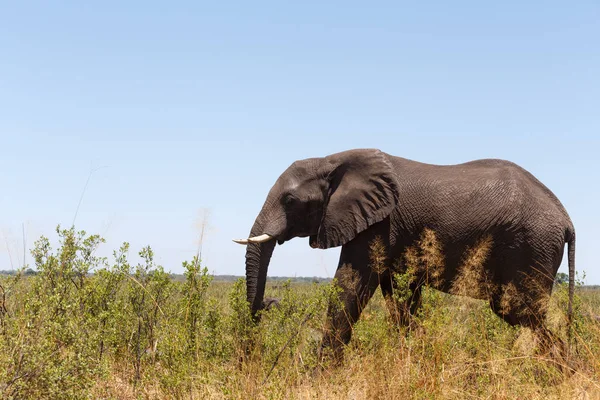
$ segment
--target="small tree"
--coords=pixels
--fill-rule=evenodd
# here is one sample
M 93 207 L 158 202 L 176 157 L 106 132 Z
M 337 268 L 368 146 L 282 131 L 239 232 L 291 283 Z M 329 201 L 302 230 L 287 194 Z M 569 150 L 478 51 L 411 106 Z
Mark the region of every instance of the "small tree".
M 564 273 L 557 273 L 555 280 L 555 283 L 559 285 L 563 284 L 568 283 L 569 279 L 569 278 L 568 274 Z

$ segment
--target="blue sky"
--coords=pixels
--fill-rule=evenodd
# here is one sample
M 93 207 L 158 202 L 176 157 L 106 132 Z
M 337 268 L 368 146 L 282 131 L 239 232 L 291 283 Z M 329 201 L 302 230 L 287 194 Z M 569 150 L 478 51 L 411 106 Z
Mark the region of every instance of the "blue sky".
M 4 2 L 0 10 L 0 269 L 20 264 L 22 257 L 22 223 L 25 227 L 28 246 L 42 234 L 53 238 L 56 225 L 70 226 L 90 169 L 102 167 L 93 173 L 76 219 L 76 227 L 107 238 L 99 254 L 108 255 L 124 241 L 131 242 L 133 263 L 140 248 L 148 244 L 155 250 L 157 261 L 173 272 L 181 272 L 181 262 L 196 253 L 201 213 L 208 209 L 210 226 L 203 243 L 203 262 L 215 274 L 244 274 L 244 249 L 230 240 L 246 235 L 273 182 L 295 160 L 360 147 L 378 148 L 392 154 L 425 162 L 448 164 L 489 157 L 509 159 L 530 170 L 560 198 L 573 219 L 578 235 L 577 268 L 586 272 L 586 282 L 600 284 L 600 264 L 596 258 L 600 170 L 600 6 L 596 1 L 560 2 L 348 2 L 155 2 L 151 1 L 55 2 Z M 333 276 L 340 249 L 311 250 L 306 239 L 298 239 L 277 247 L 268 275 Z

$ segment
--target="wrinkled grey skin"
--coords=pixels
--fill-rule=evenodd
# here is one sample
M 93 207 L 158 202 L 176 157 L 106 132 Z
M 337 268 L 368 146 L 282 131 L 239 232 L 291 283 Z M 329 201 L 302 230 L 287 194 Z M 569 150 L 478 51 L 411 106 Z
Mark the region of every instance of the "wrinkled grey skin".
M 547 297 L 551 293 L 554 279 L 563 256 L 564 244 L 568 243 L 570 314 L 574 283 L 575 230 L 567 212 L 552 192 L 527 171 L 511 162 L 494 159 L 483 159 L 456 165 L 431 165 L 393 156 L 375 149 L 358 149 L 294 162 L 275 182 L 250 232 L 250 237 L 267 234 L 277 239 L 259 244 L 247 244 L 246 257 L 247 297 L 253 313 L 273 304 L 272 299 L 263 302 L 268 264 L 275 246 L 296 237 L 309 237 L 311 247 L 321 249 L 342 246 L 338 269 L 335 276 L 342 288 L 343 311 L 336 311 L 330 306 L 322 348 L 331 348 L 338 355 L 350 339 L 352 326 L 379 285 L 385 297 L 391 299 L 394 269 L 374 270 L 369 260 L 370 244 L 379 236 L 385 248 L 386 266 L 396 265 L 402 273 L 402 256 L 407 248 L 417 242 L 426 228 L 434 232 L 444 257 L 444 267 L 441 281 L 435 288 L 449 293 L 468 249 L 487 236 L 491 238 L 491 247 L 483 266 L 489 281 L 497 288 L 514 288 L 522 300 L 507 308 L 503 301 L 503 290 L 485 291 L 488 295 L 472 295 L 488 300 L 495 313 L 511 325 L 522 325 L 536 329 L 543 326 Z M 419 304 L 424 276 L 420 276 L 410 285 L 414 295 L 404 304 L 395 304 L 389 310 L 399 315 L 414 314 Z M 527 277 L 534 277 L 536 283 L 534 291 Z

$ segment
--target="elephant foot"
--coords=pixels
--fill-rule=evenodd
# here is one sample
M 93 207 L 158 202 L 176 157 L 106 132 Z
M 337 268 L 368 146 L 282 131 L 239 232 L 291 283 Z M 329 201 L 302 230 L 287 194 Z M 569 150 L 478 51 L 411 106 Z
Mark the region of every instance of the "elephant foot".
M 344 344 L 338 341 L 334 341 L 327 337 L 325 337 L 319 349 L 317 358 L 318 362 L 318 367 L 322 370 L 326 370 L 330 368 L 335 368 L 341 366 L 343 362 L 344 358 Z
M 311 379 L 315 380 L 324 378 L 328 378 L 331 374 L 332 370 L 332 368 L 328 366 L 328 363 L 326 362 L 319 361 L 310 371 L 309 375 Z
M 536 353 L 547 359 L 552 368 L 559 371 L 562 378 L 567 378 L 574 374 L 575 370 L 569 352 L 568 345 L 559 337 L 545 327 L 538 329 L 536 333 L 539 340 L 539 344 Z M 551 381 L 555 384 L 560 383 L 560 379 L 555 378 Z

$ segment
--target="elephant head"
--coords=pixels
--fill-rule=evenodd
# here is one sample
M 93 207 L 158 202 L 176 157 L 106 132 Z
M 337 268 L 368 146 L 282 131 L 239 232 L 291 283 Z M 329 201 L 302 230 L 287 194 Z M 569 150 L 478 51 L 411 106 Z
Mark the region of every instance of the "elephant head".
M 263 302 L 268 265 L 276 243 L 282 244 L 295 237 L 309 237 L 310 247 L 324 249 L 344 245 L 353 239 L 357 234 L 390 215 L 398 201 L 398 183 L 391 162 L 387 154 L 375 149 L 349 150 L 321 158 L 312 158 L 296 161 L 277 179 L 253 225 L 248 239 L 233 240 L 238 243 L 247 245 L 246 256 L 246 272 L 247 298 L 253 315 L 266 306 Z

